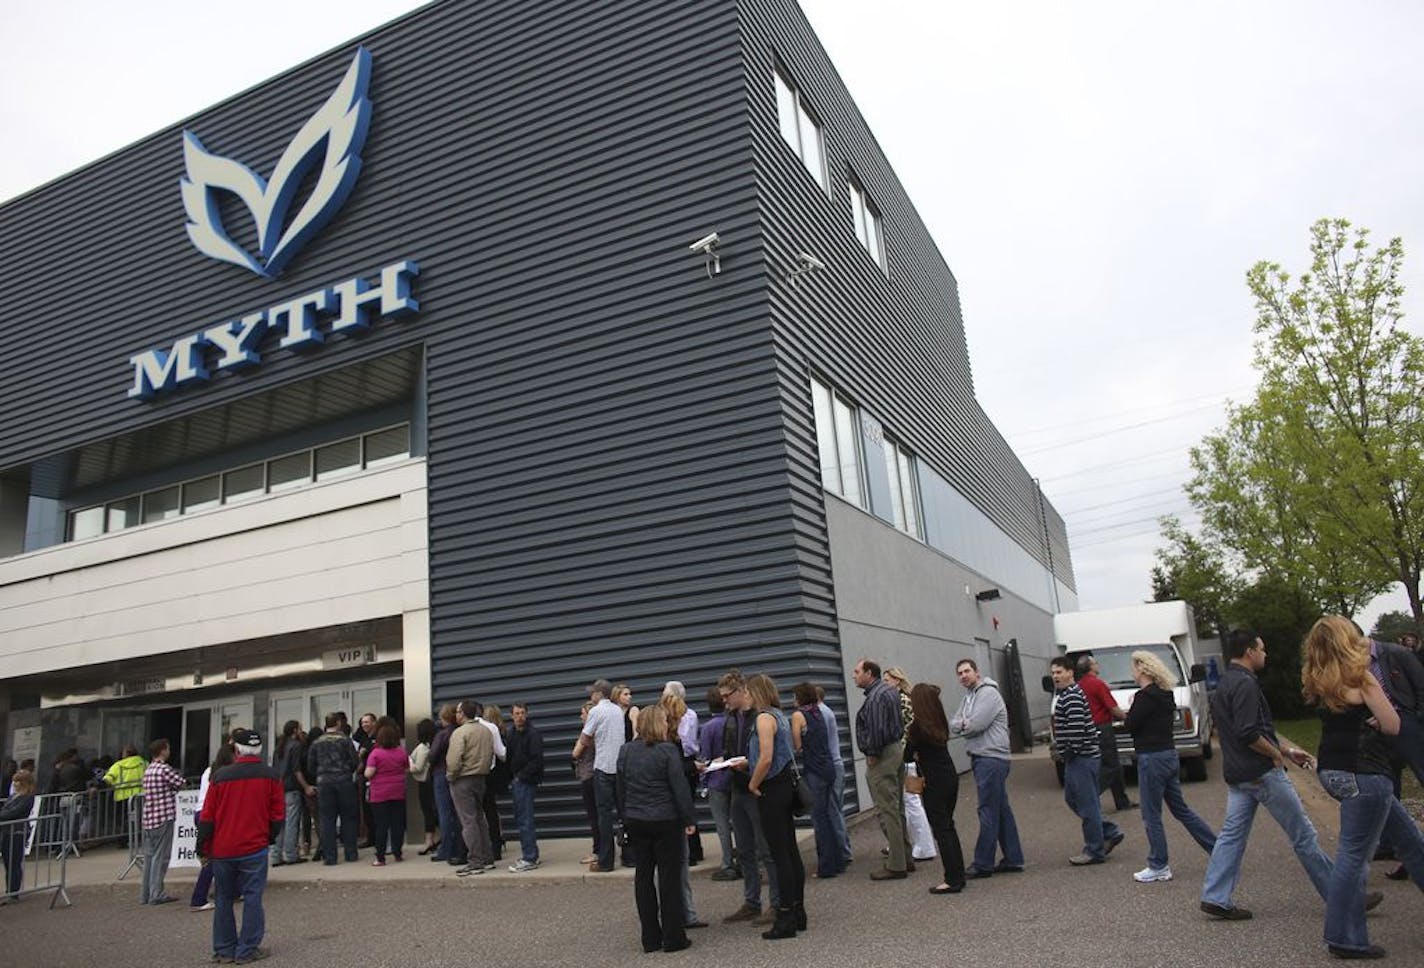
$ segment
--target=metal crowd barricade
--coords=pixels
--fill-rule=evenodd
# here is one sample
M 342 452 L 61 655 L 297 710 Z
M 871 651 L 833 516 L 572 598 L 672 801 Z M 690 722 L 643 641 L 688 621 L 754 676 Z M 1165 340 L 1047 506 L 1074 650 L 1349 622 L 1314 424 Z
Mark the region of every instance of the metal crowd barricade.
M 66 817 L 62 812 L 44 815 L 39 812 L 46 806 L 38 800 L 29 818 L 0 822 L 0 856 L 3 860 L 3 890 L 0 894 L 0 901 L 8 905 L 28 895 L 51 893 L 50 909 L 62 898 L 66 907 L 72 904 L 67 892 L 65 883 L 67 860 L 70 852 L 64 849 L 64 844 L 43 844 L 47 831 L 59 830 L 62 840 L 65 827 L 63 821 Z

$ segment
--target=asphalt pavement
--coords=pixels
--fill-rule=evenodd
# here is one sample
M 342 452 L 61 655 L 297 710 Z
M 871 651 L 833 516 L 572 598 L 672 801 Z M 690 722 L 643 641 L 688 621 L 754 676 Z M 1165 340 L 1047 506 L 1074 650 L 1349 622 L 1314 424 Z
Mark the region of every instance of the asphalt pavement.
M 1236 901 L 1256 912 L 1253 922 L 1213 922 L 1197 909 L 1206 856 L 1170 817 L 1166 820 L 1175 880 L 1141 886 L 1130 875 L 1145 864 L 1145 838 L 1137 810 L 1112 815 L 1128 836 L 1104 865 L 1073 869 L 1066 859 L 1079 849 L 1079 825 L 1063 803 L 1051 766 L 1041 751 L 1015 760 L 1009 789 L 1029 860 L 1027 872 L 973 881 L 961 896 L 931 896 L 927 890 L 939 880 L 937 861 L 922 862 L 917 873 L 902 881 L 870 882 L 882 842 L 874 822 L 854 826 L 855 862 L 846 876 L 807 885 L 809 931 L 792 940 L 765 942 L 753 926 L 718 923 L 740 903 L 740 885 L 710 881 L 716 845 L 693 879 L 697 910 L 712 926 L 691 933 L 694 947 L 674 955 L 641 953 L 630 880 L 624 875 L 586 878 L 571 864 L 550 863 L 542 878 L 452 878 L 421 859 L 400 864 L 402 877 L 380 877 L 394 868 L 350 870 L 351 879 L 322 878 L 322 865 L 302 864 L 271 885 L 266 898 L 268 963 L 338 968 L 394 966 L 598 966 L 630 963 L 753 966 L 804 963 L 818 967 L 915 965 L 1024 966 L 1299 966 L 1331 963 L 1321 940 L 1323 909 L 1282 834 L 1263 810 L 1258 815 Z M 184 902 L 154 908 L 137 905 L 136 873 L 115 885 L 111 863 L 106 880 L 72 888 L 73 907 L 48 910 L 40 897 L 0 909 L 0 964 L 19 966 L 189 966 L 209 962 L 211 916 L 189 913 Z M 1388 963 L 1408 965 L 1424 962 L 1424 896 L 1411 884 L 1384 880 L 1385 864 L 1374 864 L 1369 886 L 1386 891 L 1386 900 L 1370 918 L 1372 940 L 1390 950 Z M 1215 827 L 1226 802 L 1217 758 L 1206 782 L 1186 785 L 1187 800 Z M 1334 852 L 1335 806 L 1315 786 L 1312 776 L 1295 773 L 1328 854 Z M 967 854 L 977 831 L 972 782 L 965 778 L 956 816 Z M 551 847 L 554 854 L 578 854 L 583 841 Z

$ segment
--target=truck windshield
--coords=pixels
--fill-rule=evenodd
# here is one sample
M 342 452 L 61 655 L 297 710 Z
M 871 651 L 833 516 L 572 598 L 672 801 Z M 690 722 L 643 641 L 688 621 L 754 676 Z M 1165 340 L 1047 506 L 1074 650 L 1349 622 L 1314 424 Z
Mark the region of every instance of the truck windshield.
M 1117 647 L 1093 650 L 1093 655 L 1099 666 L 1099 676 L 1114 689 L 1134 688 L 1136 684 L 1132 674 L 1131 655 L 1134 651 L 1147 651 L 1156 655 L 1177 678 L 1178 684 L 1184 683 L 1185 679 L 1175 650 L 1168 644 L 1159 643 Z

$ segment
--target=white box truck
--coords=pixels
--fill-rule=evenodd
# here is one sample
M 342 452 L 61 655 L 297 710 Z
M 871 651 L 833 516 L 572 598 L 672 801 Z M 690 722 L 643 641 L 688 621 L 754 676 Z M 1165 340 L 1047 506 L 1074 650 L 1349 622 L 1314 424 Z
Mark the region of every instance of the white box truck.
M 1100 677 L 1108 684 L 1118 705 L 1127 710 L 1138 687 L 1132 676 L 1130 657 L 1133 651 L 1144 650 L 1155 653 L 1178 678 L 1174 692 L 1177 708 L 1174 737 L 1187 780 L 1205 780 L 1205 761 L 1212 756 L 1210 715 L 1206 686 L 1206 671 L 1200 660 L 1195 620 L 1191 607 L 1181 600 L 1105 609 L 1063 613 L 1054 616 L 1055 643 L 1070 657 L 1090 652 L 1098 663 Z M 1124 766 L 1135 765 L 1135 753 L 1131 736 L 1120 722 L 1114 726 L 1118 749 Z

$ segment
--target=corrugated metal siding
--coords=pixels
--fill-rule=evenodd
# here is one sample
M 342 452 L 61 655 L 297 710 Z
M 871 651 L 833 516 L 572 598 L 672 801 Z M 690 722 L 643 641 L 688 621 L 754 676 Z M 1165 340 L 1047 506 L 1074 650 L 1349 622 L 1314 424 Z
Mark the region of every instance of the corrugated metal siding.
M 421 341 L 427 367 L 432 656 L 435 699 L 527 700 L 550 748 L 549 780 L 540 798 L 545 833 L 584 831 L 579 794 L 559 752 L 572 746 L 584 686 L 598 675 L 630 683 L 643 703 L 670 677 L 684 680 L 697 709 L 707 688 L 729 665 L 774 674 L 785 688 L 806 677 L 823 682 L 842 715 L 846 711 L 819 492 L 789 460 L 782 418 L 788 380 L 770 329 L 739 13 L 733 4 L 449 3 L 429 7 L 368 35 L 375 111 L 359 185 L 341 212 L 274 283 L 199 255 L 186 240 L 179 189 L 182 127 L 196 131 L 210 151 L 235 157 L 266 175 L 294 133 L 328 95 L 350 60 L 354 42 L 0 208 L 0 250 L 10 290 L 27 296 L 0 309 L 0 356 L 27 362 L 0 370 L 0 469 L 207 409 Z M 128 355 L 407 256 L 420 260 L 420 315 L 300 355 L 271 349 L 257 369 L 139 404 L 128 399 Z M 723 235 L 723 274 L 710 281 L 688 243 L 714 229 Z M 807 458 L 805 414 L 791 441 L 797 467 Z
M 779 351 L 799 377 L 784 386 L 786 411 L 802 424 L 809 423 L 808 374 L 813 366 L 857 399 L 1040 562 L 1049 562 L 1037 491 L 1029 475 L 975 400 L 955 280 L 798 7 L 790 0 L 742 0 L 747 32 L 753 145 L 761 178 L 767 257 L 773 273 L 771 303 Z M 817 185 L 779 135 L 772 76 L 780 62 L 823 124 L 830 192 Z M 857 178 L 882 213 L 889 276 L 871 258 L 855 237 L 846 180 Z M 797 252 L 807 251 L 828 263 L 829 269 L 803 277 L 794 289 L 777 278 L 794 265 Z M 815 449 L 796 448 L 795 475 L 816 481 Z M 1065 543 L 1052 551 L 1056 574 L 1071 587 L 1073 580 Z

